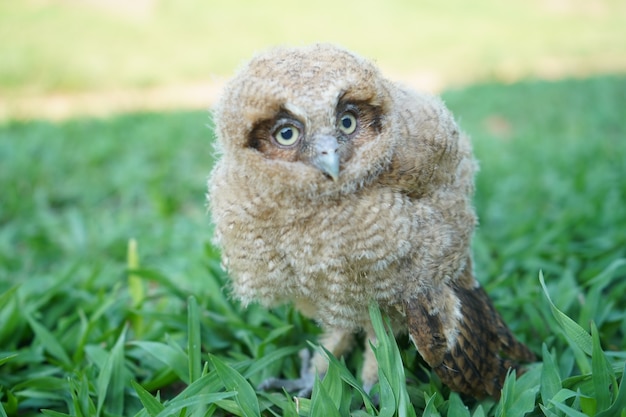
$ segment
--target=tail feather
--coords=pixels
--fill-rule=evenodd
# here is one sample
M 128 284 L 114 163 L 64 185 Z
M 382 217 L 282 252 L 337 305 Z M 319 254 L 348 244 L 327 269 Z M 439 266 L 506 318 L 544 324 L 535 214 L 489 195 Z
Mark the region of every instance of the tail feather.
M 425 305 L 433 301 L 416 299 L 406 301 L 405 306 L 410 336 L 420 353 L 445 384 L 455 391 L 478 398 L 489 395 L 499 399 L 501 389 L 509 369 L 516 369 L 518 377 L 524 371 L 519 363 L 535 361 L 535 356 L 527 347 L 516 339 L 494 307 L 486 292 L 478 285 L 473 285 L 469 288 L 461 286 L 459 282 L 476 282 L 469 275 L 470 280 L 466 279 L 455 283 L 450 286 L 460 305 L 460 317 L 456 321 L 456 336 L 452 342 L 443 343 L 439 329 L 451 321 L 437 313 L 429 313 Z

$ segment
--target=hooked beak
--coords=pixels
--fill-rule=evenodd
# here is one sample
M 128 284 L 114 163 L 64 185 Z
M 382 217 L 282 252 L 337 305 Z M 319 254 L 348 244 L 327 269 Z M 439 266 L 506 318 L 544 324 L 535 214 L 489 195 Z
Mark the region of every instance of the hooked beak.
M 340 158 L 338 151 L 339 146 L 336 138 L 329 135 L 319 135 L 314 141 L 314 155 L 311 161 L 314 166 L 325 174 L 331 177 L 336 182 L 339 176 Z

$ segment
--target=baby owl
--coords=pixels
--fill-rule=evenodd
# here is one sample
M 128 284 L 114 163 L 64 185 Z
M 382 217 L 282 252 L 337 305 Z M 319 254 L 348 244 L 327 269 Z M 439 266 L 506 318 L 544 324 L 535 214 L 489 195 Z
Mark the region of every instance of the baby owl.
M 337 356 L 349 351 L 354 333 L 364 332 L 368 340 L 376 340 L 367 308 L 374 301 L 390 319 L 395 334 L 408 333 L 420 355 L 452 390 L 477 397 L 498 396 L 509 368 L 518 369 L 518 361 L 533 361 L 533 354 L 513 336 L 473 275 L 470 244 L 476 219 L 472 204 L 473 180 L 476 167 L 468 137 L 460 132 L 450 112 L 438 98 L 410 90 L 383 77 L 373 63 L 336 46 L 322 44 L 303 47 L 272 49 L 253 58 L 226 86 L 215 111 L 218 161 L 209 178 L 209 206 L 215 226 L 215 240 L 222 250 L 224 264 L 232 279 L 234 293 L 245 304 L 255 301 L 268 306 L 290 301 L 304 314 L 316 320 L 324 330 L 320 343 Z M 316 353 L 306 376 L 286 387 L 305 390 L 312 388 L 315 372 L 323 374 L 328 366 L 324 357 Z M 361 378 L 367 391 L 377 382 L 377 363 L 367 340 Z

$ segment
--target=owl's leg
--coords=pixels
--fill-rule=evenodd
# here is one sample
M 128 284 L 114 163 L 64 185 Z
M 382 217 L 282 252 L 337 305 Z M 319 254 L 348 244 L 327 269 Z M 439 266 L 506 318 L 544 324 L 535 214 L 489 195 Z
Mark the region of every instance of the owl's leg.
M 270 378 L 261 383 L 258 388 L 264 390 L 282 388 L 289 392 L 297 392 L 297 396 L 304 397 L 310 397 L 315 381 L 316 374 L 322 377 L 328 370 L 328 362 L 325 356 L 321 352 L 316 352 L 311 360 L 309 349 L 302 349 L 299 354 L 301 361 L 301 366 L 300 377 L 296 379 L 288 379 Z M 325 332 L 320 339 L 320 344 L 335 356 L 339 356 L 348 351 L 352 347 L 353 336 L 351 332 L 343 330 L 335 329 L 334 330 Z
M 373 330 L 367 332 L 364 349 L 363 364 L 361 372 L 361 377 L 364 391 L 369 394 L 372 388 L 378 381 L 378 363 L 371 345 L 376 343 L 376 337 Z
M 284 379 L 273 377 L 268 378 L 259 384 L 258 389 L 264 391 L 272 389 L 283 389 L 289 392 L 297 392 L 297 396 L 302 397 L 310 397 L 314 383 L 315 373 L 311 373 L 311 356 L 308 349 L 303 349 L 298 353 L 301 360 L 300 378 L 294 379 Z
M 319 341 L 321 345 L 335 356 L 338 357 L 349 351 L 352 346 L 354 338 L 352 332 L 339 329 L 332 329 L 334 330 L 324 332 Z M 310 372 L 314 374 L 316 373 L 322 376 L 327 372 L 328 366 L 328 362 L 325 356 L 319 352 L 315 352 L 314 356 L 311 362 Z

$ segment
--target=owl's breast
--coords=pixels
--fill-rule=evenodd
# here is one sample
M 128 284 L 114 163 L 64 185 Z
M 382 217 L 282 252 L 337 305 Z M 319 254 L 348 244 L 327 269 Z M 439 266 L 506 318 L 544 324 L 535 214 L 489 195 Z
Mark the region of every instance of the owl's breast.
M 301 300 L 314 307 L 314 311 L 334 316 L 339 320 L 341 316 L 367 315 L 367 306 L 370 299 L 394 299 L 402 290 L 397 281 L 399 272 L 405 265 L 413 246 L 411 237 L 415 234 L 420 222 L 410 201 L 401 194 L 380 190 L 369 190 L 332 199 L 317 201 L 282 200 L 268 194 L 260 194 L 250 191 L 238 196 L 232 194 L 216 195 L 211 203 L 216 227 L 216 235 L 233 282 L 233 290 L 245 303 L 256 301 L 269 305 L 287 301 Z M 346 316 L 346 321 L 353 323 L 355 318 Z
M 368 305 L 373 299 L 383 306 L 399 305 L 412 283 L 418 281 L 419 271 L 421 238 L 428 229 L 427 224 L 433 214 L 430 209 L 421 208 L 405 195 L 383 188 L 372 188 L 337 203 L 337 207 L 325 214 L 320 212 L 318 227 L 326 236 L 320 240 L 316 239 L 323 233 L 305 234 L 310 241 L 311 262 L 305 262 L 300 289 L 304 296 L 316 300 L 319 319 L 329 325 L 346 328 L 366 326 L 369 320 Z M 305 281 L 309 277 L 316 278 Z

